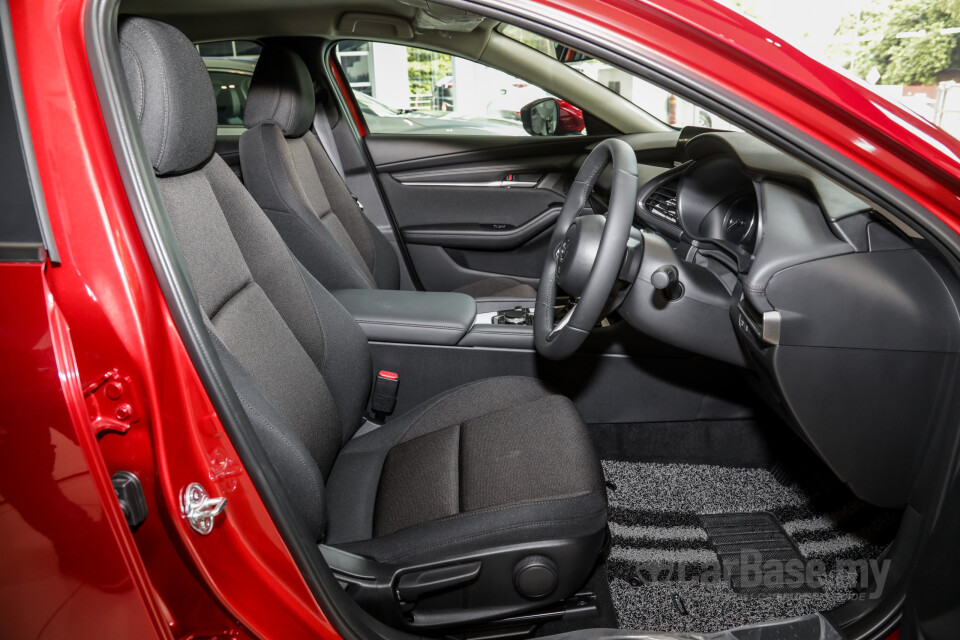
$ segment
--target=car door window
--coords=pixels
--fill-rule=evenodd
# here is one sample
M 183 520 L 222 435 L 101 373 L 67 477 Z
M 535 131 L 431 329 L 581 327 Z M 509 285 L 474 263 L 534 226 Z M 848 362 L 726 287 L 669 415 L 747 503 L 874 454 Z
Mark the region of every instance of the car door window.
M 528 136 L 521 122 L 521 107 L 540 99 L 553 97 L 539 87 L 488 66 L 461 58 L 420 48 L 365 41 L 340 41 L 336 50 L 341 67 L 368 128 L 371 133 L 412 134 Z
M 500 33 L 546 55 L 553 57 L 619 95 L 629 100 L 649 114 L 663 122 L 677 128 L 689 125 L 724 130 L 740 130 L 734 126 L 695 104 L 685 100 L 668 91 L 608 63 L 597 60 L 545 37 L 506 23 L 502 23 L 496 28 Z
M 215 42 L 201 43 L 197 45 L 209 73 L 215 96 L 217 108 L 218 126 L 242 126 L 244 109 L 248 94 L 252 76 L 261 48 L 258 43 L 243 41 L 221 41 Z

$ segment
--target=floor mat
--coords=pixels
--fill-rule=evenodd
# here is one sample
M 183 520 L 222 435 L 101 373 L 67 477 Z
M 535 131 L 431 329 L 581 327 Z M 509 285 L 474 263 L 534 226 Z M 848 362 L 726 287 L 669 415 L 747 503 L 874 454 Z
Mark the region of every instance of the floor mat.
M 781 580 L 788 566 L 802 568 L 806 560 L 790 537 L 783 528 L 776 516 L 768 512 L 750 512 L 701 515 L 700 521 L 707 535 L 709 544 L 720 560 L 723 577 L 737 594 L 756 595 L 766 595 L 778 593 L 796 594 L 807 592 L 817 593 L 824 591 L 818 576 L 812 576 L 810 581 L 804 580 L 804 576 L 798 576 L 789 580 Z
M 613 544 L 606 567 L 620 628 L 672 632 L 685 631 L 710 632 L 762 621 L 803 615 L 829 610 L 860 595 L 862 571 L 870 571 L 869 560 L 877 558 L 894 535 L 899 515 L 865 505 L 830 477 L 806 478 L 802 484 L 784 487 L 767 470 L 695 465 L 638 463 L 603 461 L 608 486 L 609 516 Z M 799 559 L 760 555 L 742 558 L 749 566 L 751 579 L 771 588 L 735 590 L 731 583 L 735 576 L 722 564 L 701 517 L 710 514 L 751 514 L 766 513 L 783 529 Z M 797 586 L 792 590 L 781 589 L 783 582 Z

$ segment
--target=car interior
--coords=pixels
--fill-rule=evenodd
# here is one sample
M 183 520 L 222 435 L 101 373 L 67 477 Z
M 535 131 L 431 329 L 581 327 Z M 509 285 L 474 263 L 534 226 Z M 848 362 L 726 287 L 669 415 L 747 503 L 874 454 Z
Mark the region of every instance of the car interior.
M 294 0 L 221 3 L 210 0 L 123 0 L 114 36 L 123 74 L 115 79 L 128 98 L 160 198 L 154 214 L 170 226 L 207 334 L 267 458 L 341 589 L 340 605 L 402 634 L 465 639 L 535 637 L 588 629 L 715 633 L 783 622 L 797 638 L 856 636 L 895 598 L 930 498 L 931 470 L 943 427 L 957 413 L 950 387 L 960 348 L 959 285 L 953 264 L 920 229 L 749 132 L 666 124 L 603 82 L 568 64 L 588 60 L 572 39 L 539 49 L 528 43 L 548 32 L 533 22 L 520 26 L 430 0 Z M 436 52 L 521 78 L 470 123 L 442 108 L 373 116 L 359 103 L 369 98 L 347 74 L 361 42 Z M 464 72 L 431 89 L 436 105 L 470 100 Z M 785 563 L 814 570 L 814 576 L 786 584 L 776 576 Z M 744 552 L 759 552 L 768 563 L 754 576 L 744 565 Z M 233 42 L 233 53 L 211 63 L 205 46 Z M 516 109 L 506 101 L 534 96 Z

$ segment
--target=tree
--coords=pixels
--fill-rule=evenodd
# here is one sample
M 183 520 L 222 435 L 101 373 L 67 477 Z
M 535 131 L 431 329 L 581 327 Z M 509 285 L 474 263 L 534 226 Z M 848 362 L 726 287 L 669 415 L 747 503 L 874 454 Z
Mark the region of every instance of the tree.
M 928 85 L 935 83 L 937 74 L 945 70 L 960 68 L 960 34 L 940 34 L 941 29 L 960 26 L 960 0 L 875 0 L 861 11 L 844 18 L 835 34 L 849 42 L 832 50 L 830 55 L 844 60 L 844 66 L 864 78 L 876 67 L 882 84 Z
M 452 60 L 450 55 L 413 47 L 408 47 L 407 52 L 408 72 L 411 100 L 410 108 L 430 106 L 430 100 L 435 84 L 444 77 L 452 74 Z

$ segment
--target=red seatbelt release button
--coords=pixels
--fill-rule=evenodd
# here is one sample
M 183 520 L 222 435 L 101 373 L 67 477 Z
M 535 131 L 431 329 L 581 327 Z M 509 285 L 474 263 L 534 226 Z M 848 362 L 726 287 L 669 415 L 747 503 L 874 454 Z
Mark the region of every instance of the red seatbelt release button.
M 375 381 L 373 393 L 371 400 L 371 409 L 377 418 L 381 419 L 386 415 L 392 413 L 396 405 L 399 382 L 399 375 L 394 372 L 380 370 Z

